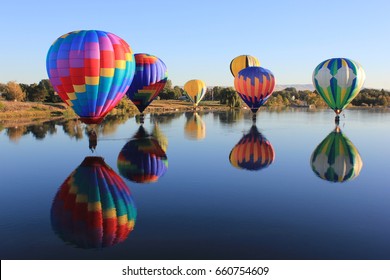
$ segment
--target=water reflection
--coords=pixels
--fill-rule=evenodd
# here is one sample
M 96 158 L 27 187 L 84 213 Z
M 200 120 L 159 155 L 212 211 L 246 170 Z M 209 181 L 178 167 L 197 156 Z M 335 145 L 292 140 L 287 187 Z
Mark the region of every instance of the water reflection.
M 361 157 L 357 149 L 353 144 L 342 132 L 338 125 L 316 148 L 313 152 L 310 161 L 312 170 L 318 177 L 331 182 L 344 182 L 356 178 L 359 174 L 362 168 L 363 164 Z
M 72 119 L 74 120 L 68 120 L 63 122 L 62 125 L 63 130 L 70 138 L 74 138 L 77 140 L 82 139 L 83 137 L 83 127 L 82 123 L 78 120 L 76 119 Z
M 185 130 L 185 134 L 188 139 L 199 140 L 203 140 L 206 136 L 206 128 L 205 124 L 200 116 L 195 112 L 189 112 L 184 114 L 187 119 L 184 129 Z
M 237 122 L 242 119 L 244 118 L 244 111 L 242 110 L 230 110 L 226 111 L 220 111 L 214 112 L 214 116 L 218 118 L 221 124 L 231 124 Z
M 260 170 L 265 168 L 272 164 L 275 158 L 275 153 L 273 147 L 269 141 L 258 131 L 256 125 L 252 125 L 249 133 L 245 134 L 240 140 L 234 147 L 230 153 L 229 158 L 230 163 L 235 167 L 239 169 L 244 169 L 254 171 Z
M 168 145 L 168 138 L 164 135 L 159 126 L 157 123 L 155 123 L 153 129 L 152 133 L 152 137 L 154 137 L 157 141 L 165 153 L 167 151 Z
M 102 157 L 86 157 L 82 163 L 76 168 L 60 187 L 53 201 L 51 212 L 51 221 L 54 232 L 65 242 L 80 248 L 101 248 L 114 245 L 125 240 L 134 227 L 137 214 L 137 211 L 133 200 L 130 191 L 120 176 L 113 171 L 104 161 Z
M 167 124 L 171 124 L 173 120 L 178 118 L 182 116 L 183 113 L 181 112 L 177 112 L 173 113 L 151 113 L 150 116 L 150 120 L 152 123 Z
M 164 149 L 160 145 L 158 140 L 147 132 L 143 126 L 140 126 L 138 130 L 131 140 L 127 142 L 118 155 L 117 165 L 120 175 L 131 181 L 138 183 L 148 183 L 157 182 L 160 177 L 166 173 L 168 166 L 168 160 Z M 167 146 L 167 141 L 166 139 L 165 150 Z M 160 139 L 164 138 L 160 134 Z
M 55 123 L 53 122 L 47 121 L 49 122 L 36 123 L 26 126 L 28 125 L 22 125 L 24 124 L 12 126 L 5 128 L 5 132 L 11 141 L 16 143 L 24 136 L 30 134 L 32 134 L 35 139 L 40 140 L 44 139 L 47 134 L 51 135 L 56 134 L 57 130 L 56 131 Z

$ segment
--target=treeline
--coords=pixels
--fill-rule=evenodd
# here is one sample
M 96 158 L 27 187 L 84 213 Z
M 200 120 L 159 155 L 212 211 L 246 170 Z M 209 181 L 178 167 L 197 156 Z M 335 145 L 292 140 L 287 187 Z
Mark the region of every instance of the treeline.
M 0 83 L 0 92 L 2 99 L 9 100 L 36 102 L 42 102 L 57 103 L 62 101 L 55 92 L 48 79 L 43 79 L 37 84 L 19 84 L 15 82 L 9 82 L 5 84 Z M 280 91 L 275 91 L 271 96 L 266 104 L 267 107 L 295 106 L 299 107 L 312 106 L 320 108 L 327 106 L 320 96 L 314 91 L 307 90 L 301 91 L 291 86 Z M 352 106 L 389 106 L 390 102 L 390 92 L 386 90 L 368 89 L 367 88 L 362 90 L 352 102 Z M 244 104 L 233 87 L 224 87 L 216 86 L 212 88 L 208 88 L 203 100 L 209 100 L 218 101 L 222 104 L 232 107 L 240 107 Z M 171 80 L 168 80 L 164 88 L 160 93 L 158 99 L 185 99 L 184 89 L 179 86 L 173 86 Z
M 60 98 L 55 92 L 48 79 L 42 79 L 37 85 L 36 83 L 28 85 L 29 84 L 19 84 L 12 81 L 5 84 L 0 83 L 0 92 L 2 96 L 5 100 L 14 101 L 14 100 L 19 101 L 42 102 L 47 102 L 54 103 L 63 102 Z
M 271 107 L 280 106 L 295 106 L 299 107 L 312 106 L 318 108 L 327 107 L 327 105 L 316 91 L 305 90 L 303 91 L 297 90 L 293 87 L 289 87 L 279 91 L 275 91 L 269 99 L 265 106 Z M 385 107 L 389 106 L 390 102 L 390 91 L 384 90 L 370 89 L 366 88 L 361 90 L 359 94 L 351 102 L 352 106 L 360 106 L 371 107 L 378 106 Z

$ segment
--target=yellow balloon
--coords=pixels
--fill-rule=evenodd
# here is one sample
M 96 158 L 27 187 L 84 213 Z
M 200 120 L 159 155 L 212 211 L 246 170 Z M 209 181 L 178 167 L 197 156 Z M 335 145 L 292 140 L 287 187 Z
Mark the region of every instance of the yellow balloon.
M 260 66 L 260 62 L 259 61 L 256 57 L 249 55 L 240 55 L 233 59 L 230 64 L 230 68 L 231 72 L 234 77 L 238 74 L 238 72 L 245 68 L 252 66 Z
M 194 79 L 189 81 L 184 85 L 184 89 L 185 93 L 189 99 L 193 102 L 195 106 L 198 105 L 198 104 L 204 96 L 206 92 L 206 84 L 201 80 Z

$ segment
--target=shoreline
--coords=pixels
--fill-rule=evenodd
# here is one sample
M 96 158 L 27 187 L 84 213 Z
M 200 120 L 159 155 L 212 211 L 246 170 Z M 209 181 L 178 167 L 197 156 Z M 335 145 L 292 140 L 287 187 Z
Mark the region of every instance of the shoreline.
M 2 101 L 5 106 L 5 110 L 0 110 L 0 127 L 4 128 L 8 127 L 12 127 L 20 125 L 31 125 L 49 121 L 79 119 L 79 117 L 73 112 L 71 108 L 62 103 L 55 104 L 49 103 L 21 102 Z M 235 110 L 250 110 L 246 107 L 236 108 L 231 108 L 226 105 L 222 105 L 217 101 L 203 101 L 195 110 L 192 104 L 188 102 L 179 100 L 154 100 L 144 112 L 144 114 L 161 113 L 198 112 L 222 111 Z M 133 104 L 129 110 L 122 110 L 114 108 L 108 115 L 125 115 L 134 116 L 141 114 Z M 308 106 L 303 107 L 295 106 L 288 106 L 284 107 L 263 107 L 262 110 L 281 111 L 290 109 L 315 110 L 322 110 L 330 108 L 311 108 Z M 345 110 L 368 110 L 390 112 L 390 107 L 378 107 L 360 106 L 358 107 L 349 107 Z

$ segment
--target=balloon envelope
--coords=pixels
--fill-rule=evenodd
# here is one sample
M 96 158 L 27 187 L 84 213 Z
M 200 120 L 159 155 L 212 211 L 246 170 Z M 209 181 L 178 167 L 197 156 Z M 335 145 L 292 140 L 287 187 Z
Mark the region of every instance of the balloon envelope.
M 166 66 L 162 60 L 155 56 L 147 54 L 142 53 L 138 54 L 135 54 L 136 68 L 134 78 L 126 94 L 128 97 L 135 105 L 141 113 L 145 110 L 148 105 L 156 98 L 165 85 L 167 80 L 167 70 Z
M 205 94 L 207 89 L 205 83 L 201 80 L 194 79 L 187 82 L 184 86 L 184 92 L 194 105 L 197 106 L 200 101 L 201 101 Z
M 248 133 L 242 137 L 238 143 L 235 146 L 230 153 L 229 158 L 230 163 L 235 167 L 240 169 L 244 169 L 253 171 L 263 169 L 267 167 L 272 164 L 275 158 L 275 153 L 273 147 L 269 141 L 260 133 L 255 125 L 253 125 Z
M 118 156 L 117 164 L 120 175 L 131 181 L 138 183 L 146 183 L 157 182 L 160 177 L 166 173 L 168 166 L 168 160 L 166 154 L 156 139 L 148 134 L 141 125 L 135 136 L 128 142 L 125 145 L 120 152 Z
M 230 66 L 230 70 L 233 76 L 236 77 L 239 71 L 240 71 L 245 68 L 253 66 L 260 66 L 260 62 L 259 61 L 256 57 L 249 55 L 241 55 L 236 57 L 231 61 Z
M 360 64 L 349 59 L 343 58 L 333 58 L 324 61 L 317 66 L 313 72 L 313 84 L 316 90 L 323 99 L 328 105 L 331 108 L 338 114 L 354 99 L 361 89 L 365 80 L 365 73 Z
M 317 176 L 325 180 L 333 182 L 344 182 L 356 178 L 362 169 L 363 163 L 357 148 L 353 144 L 341 131 L 339 127 L 335 127 L 337 128 L 329 134 L 316 148 L 313 152 L 310 161 L 312 170 Z
M 137 213 L 130 191 L 120 176 L 113 171 L 104 161 L 102 157 L 86 157 L 79 167 L 77 167 L 61 186 L 54 199 L 51 210 L 51 221 L 54 231 L 66 242 L 82 248 L 99 248 L 111 246 L 125 240 L 134 227 Z
M 51 84 L 62 100 L 72 108 L 79 117 L 86 123 L 100 123 L 106 114 L 115 107 L 120 100 L 125 94 L 130 85 L 134 75 L 135 67 L 135 62 L 132 50 L 128 44 L 121 38 L 111 33 L 97 30 L 84 30 L 67 33 L 58 38 L 49 49 L 46 62 L 47 71 Z
M 271 71 L 261 67 L 247 67 L 239 72 L 235 78 L 234 83 L 235 88 L 242 100 L 246 103 L 253 113 L 256 113 L 259 108 L 266 102 L 272 93 L 275 87 L 275 78 Z

